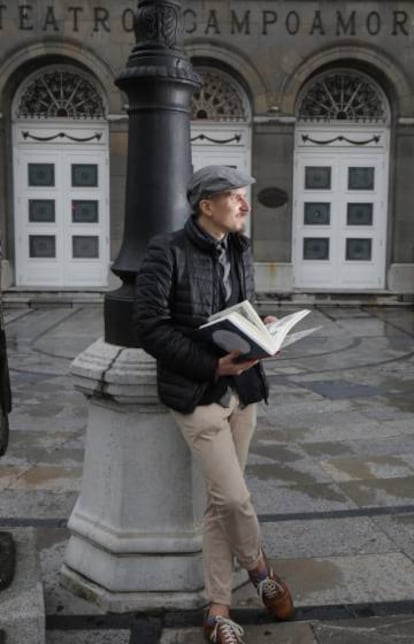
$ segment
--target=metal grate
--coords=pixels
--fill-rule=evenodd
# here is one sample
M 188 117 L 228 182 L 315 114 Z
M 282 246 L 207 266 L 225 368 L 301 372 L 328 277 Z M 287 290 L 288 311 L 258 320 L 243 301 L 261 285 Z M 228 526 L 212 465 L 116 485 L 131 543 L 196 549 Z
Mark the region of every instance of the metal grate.
M 366 76 L 357 72 L 341 71 L 336 71 L 323 74 L 308 84 L 298 101 L 297 115 L 299 119 L 309 121 L 333 121 L 370 122 L 385 122 L 389 116 L 385 98 L 377 85 Z
M 24 90 L 17 107 L 16 116 L 20 118 L 51 118 L 90 119 L 103 118 L 105 114 L 103 101 L 97 90 L 90 81 L 75 71 L 67 70 L 59 68 L 42 72 L 33 79 Z

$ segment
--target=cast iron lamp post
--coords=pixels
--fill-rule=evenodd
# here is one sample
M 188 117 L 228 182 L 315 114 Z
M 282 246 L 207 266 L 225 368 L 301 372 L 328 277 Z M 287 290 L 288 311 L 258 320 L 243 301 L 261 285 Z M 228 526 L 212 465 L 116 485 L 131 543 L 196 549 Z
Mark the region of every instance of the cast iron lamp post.
M 106 337 L 99 339 L 75 358 L 71 369 L 75 387 L 86 395 L 88 402 L 88 422 L 86 431 L 85 456 L 80 494 L 68 522 L 70 535 L 61 572 L 61 582 L 75 593 L 99 603 L 109 611 L 118 612 L 199 608 L 204 603 L 200 528 L 205 500 L 205 489 L 199 470 L 192 461 L 188 448 L 167 408 L 159 402 L 157 393 L 155 360 L 137 345 L 133 333 L 133 308 L 135 279 L 147 242 L 152 235 L 180 228 L 188 212 L 184 190 L 191 171 L 189 117 L 191 92 L 198 86 L 198 79 L 181 50 L 182 27 L 179 0 L 141 0 L 136 16 L 136 33 L 138 42 L 117 84 L 128 94 L 130 122 L 124 241 L 113 270 L 124 281 L 120 289 L 107 295 L 105 306 Z
M 125 71 L 117 78 L 116 85 L 128 95 L 129 130 L 124 237 L 120 252 L 111 269 L 124 282 L 119 289 L 108 294 L 105 299 L 105 342 L 128 347 L 138 347 L 134 334 L 132 322 L 135 279 L 147 243 L 154 234 L 172 231 L 181 227 L 188 213 L 185 188 L 191 173 L 190 122 L 189 116 L 192 92 L 200 86 L 199 78 L 183 52 L 183 27 L 180 0 L 140 0 L 136 14 L 134 27 L 137 43 L 129 57 Z

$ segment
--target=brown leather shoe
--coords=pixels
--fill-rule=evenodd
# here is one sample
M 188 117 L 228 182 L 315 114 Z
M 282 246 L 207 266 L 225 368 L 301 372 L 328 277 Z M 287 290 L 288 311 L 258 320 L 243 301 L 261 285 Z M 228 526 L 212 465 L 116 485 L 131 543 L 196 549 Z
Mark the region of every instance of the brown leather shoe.
M 287 620 L 292 618 L 295 611 L 292 598 L 289 590 L 287 586 L 270 568 L 268 576 L 259 582 L 257 586 L 258 593 L 267 609 L 273 617 L 279 620 Z
M 272 616 L 278 620 L 287 620 L 293 617 L 295 611 L 293 601 L 287 585 L 273 571 L 266 557 L 263 555 L 268 569 L 268 573 L 266 577 L 257 577 L 254 571 L 249 572 L 250 579 L 256 588 L 263 603 Z
M 244 633 L 243 629 L 240 626 L 230 619 L 222 616 L 206 616 L 204 623 L 204 634 L 207 641 L 214 644 L 244 644 L 242 637 Z

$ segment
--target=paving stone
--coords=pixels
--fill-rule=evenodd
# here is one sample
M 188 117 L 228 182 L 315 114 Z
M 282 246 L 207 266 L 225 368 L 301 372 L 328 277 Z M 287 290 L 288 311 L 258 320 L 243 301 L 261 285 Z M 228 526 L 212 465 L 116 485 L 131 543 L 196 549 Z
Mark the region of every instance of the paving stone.
M 330 460 L 321 460 L 320 467 L 336 481 L 345 481 L 375 479 L 381 479 L 396 478 L 414 475 L 414 467 L 403 453 L 383 456 L 374 456 L 362 458 L 337 458 Z
M 336 457 L 344 457 L 357 455 L 361 457 L 366 456 L 374 457 L 387 455 L 404 454 L 407 459 L 407 455 L 414 454 L 414 436 L 406 435 L 402 436 L 396 436 L 389 438 L 385 438 L 379 441 L 375 441 L 363 439 L 358 439 L 351 441 L 326 441 L 311 443 L 304 443 L 300 446 L 304 453 L 312 457 L 318 457 L 322 460 L 326 460 L 330 457 L 336 460 Z
M 303 485 L 281 486 L 278 481 L 268 480 L 264 481 L 247 475 L 247 484 L 252 495 L 256 509 L 259 514 L 280 514 L 297 513 L 351 509 L 357 507 L 357 503 L 353 500 L 336 484 L 319 483 Z
M 288 463 L 283 461 L 270 463 L 264 463 L 254 464 L 249 460 L 246 470 L 246 477 L 258 480 L 271 482 L 273 486 L 299 485 L 321 483 L 330 483 L 334 477 L 317 462 L 309 458 L 304 458 L 297 461 Z
M 274 564 L 281 576 L 287 580 L 298 606 L 315 606 L 353 604 L 372 602 L 411 600 L 414 595 L 414 563 L 407 557 L 399 552 L 323 558 L 312 558 L 292 560 L 278 559 Z
M 58 493 L 41 490 L 6 490 L 1 491 L 0 498 L 0 517 L 4 518 L 22 517 L 28 520 L 32 520 L 34 525 L 36 525 L 37 520 L 45 518 L 60 519 L 69 517 L 77 498 L 78 494 L 74 492 L 61 491 Z
M 46 644 L 129 644 L 130 640 L 130 630 L 111 630 L 74 630 L 70 631 L 50 630 L 46 632 Z
M 412 615 L 385 618 L 379 617 L 360 619 L 336 621 L 314 624 L 313 627 L 318 644 L 411 644 L 414 640 L 414 618 Z
M 276 644 L 276 642 L 283 642 L 283 644 L 318 644 L 318 640 L 314 637 L 310 625 L 302 623 L 293 623 L 289 624 L 268 624 L 260 626 L 245 626 L 244 629 L 245 634 L 244 638 L 246 642 L 253 644 Z M 205 640 L 203 636 L 201 628 L 190 628 L 186 629 L 165 629 L 160 640 L 160 644 L 205 644 Z
M 381 528 L 380 521 L 376 522 L 363 517 L 341 518 L 317 520 L 282 521 L 277 523 L 262 523 L 261 528 L 265 550 L 269 556 L 275 559 L 279 557 L 284 559 L 299 558 L 331 557 L 332 556 L 383 553 L 400 550 L 395 544 L 392 535 Z
M 43 490 L 58 492 L 79 492 L 81 480 L 82 467 L 46 466 L 36 466 L 30 468 L 25 471 L 17 478 L 9 483 L 8 489 Z
M 381 479 L 338 483 L 338 485 L 348 497 L 352 499 L 361 507 L 372 506 L 389 506 L 398 507 L 398 505 L 412 504 L 414 500 L 414 476 L 401 478 Z
M 45 529 L 39 528 L 37 531 L 37 541 L 40 554 L 40 561 L 44 591 L 45 605 L 46 615 L 103 615 L 105 611 L 93 602 L 89 602 L 71 593 L 60 584 L 60 572 L 63 562 L 69 534 L 68 529 Z
M 413 560 L 414 560 L 414 513 L 412 514 L 406 514 L 390 516 L 384 516 L 380 518 L 373 518 L 373 523 L 384 533 L 391 539 L 395 546 Z
M 14 577 L 11 585 L 7 589 L 0 591 L 0 628 L 7 633 L 7 644 L 22 644 L 26 642 L 33 644 L 44 644 L 45 622 L 45 613 L 38 557 L 35 547 L 35 537 L 33 529 L 10 530 L 16 546 L 16 564 Z

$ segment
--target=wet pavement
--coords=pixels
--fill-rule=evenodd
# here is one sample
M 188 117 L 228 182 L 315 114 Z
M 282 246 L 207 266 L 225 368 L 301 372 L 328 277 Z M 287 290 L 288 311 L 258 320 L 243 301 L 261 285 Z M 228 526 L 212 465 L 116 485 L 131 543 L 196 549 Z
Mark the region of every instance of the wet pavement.
M 285 350 L 277 359 L 266 363 L 271 386 L 270 405 L 260 407 L 259 421 L 247 468 L 247 478 L 262 525 L 265 548 L 283 577 L 290 583 L 298 609 L 296 620 L 287 624 L 271 624 L 248 583 L 235 593 L 235 615 L 246 628 L 246 643 L 337 644 L 414 643 L 414 307 L 316 306 L 301 327 L 322 325 L 316 334 Z M 47 616 L 47 644 L 178 644 L 202 642 L 199 626 L 202 613 L 173 613 L 157 616 L 103 614 L 100 608 L 73 596 L 59 586 L 58 574 L 68 536 L 65 525 L 80 488 L 87 409 L 85 398 L 73 389 L 69 372 L 71 360 L 104 332 L 101 305 L 29 307 L 7 308 L 5 317 L 14 404 L 9 451 L 0 461 L 0 528 L 35 531 L 41 561 Z M 283 315 L 294 309 L 261 304 L 260 312 Z

